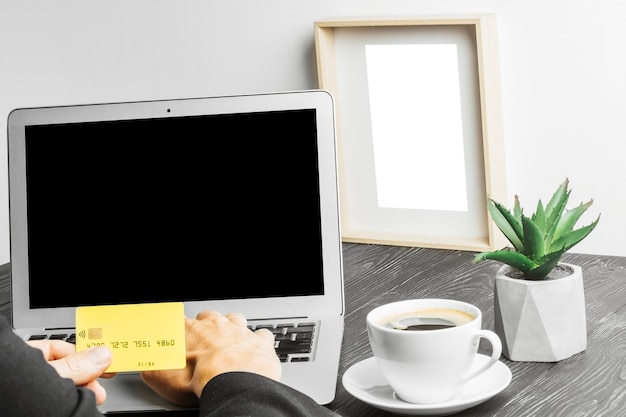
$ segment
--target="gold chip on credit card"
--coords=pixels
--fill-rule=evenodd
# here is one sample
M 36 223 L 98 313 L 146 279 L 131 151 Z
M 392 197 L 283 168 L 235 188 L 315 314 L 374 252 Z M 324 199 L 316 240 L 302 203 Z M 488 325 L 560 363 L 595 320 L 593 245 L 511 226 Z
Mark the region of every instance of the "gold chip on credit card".
M 169 303 L 152 303 L 97 306 L 82 306 L 76 308 L 76 350 L 80 351 L 96 346 L 105 345 L 111 350 L 113 362 L 106 372 L 117 372 L 140 371 L 184 368 L 186 364 L 184 314 L 183 302 L 171 302 Z

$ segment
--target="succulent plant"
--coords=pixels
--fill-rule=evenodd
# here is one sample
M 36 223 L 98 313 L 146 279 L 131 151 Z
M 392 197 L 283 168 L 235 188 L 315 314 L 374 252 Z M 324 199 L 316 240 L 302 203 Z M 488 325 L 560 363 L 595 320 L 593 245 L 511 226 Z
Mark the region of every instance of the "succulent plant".
M 577 229 L 573 229 L 581 216 L 593 203 L 593 199 L 570 210 L 565 209 L 571 192 L 568 178 L 559 186 L 546 206 L 539 200 L 536 210 L 530 218 L 525 215 L 516 194 L 512 212 L 500 203 L 488 197 L 488 210 L 497 227 L 501 230 L 512 246 L 497 250 L 478 253 L 473 260 L 473 264 L 488 259 L 501 262 L 514 268 L 523 274 L 523 279 L 534 280 L 544 280 L 558 263 L 564 253 L 589 235 L 599 222 L 600 215 L 591 223 Z

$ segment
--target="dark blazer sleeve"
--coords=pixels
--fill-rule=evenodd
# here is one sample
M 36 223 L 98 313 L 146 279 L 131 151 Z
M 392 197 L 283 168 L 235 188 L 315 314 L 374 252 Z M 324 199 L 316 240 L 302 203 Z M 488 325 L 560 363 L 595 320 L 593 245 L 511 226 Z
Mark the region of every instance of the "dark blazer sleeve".
M 4 317 L 0 317 L 0 412 L 1 416 L 22 417 L 44 416 L 51 417 L 89 417 L 93 416 L 102 417 L 96 406 L 94 393 L 86 388 L 77 388 L 72 380 L 60 377 L 54 368 L 47 363 L 40 351 L 29 346 L 14 333 L 11 326 Z
M 243 416 L 262 417 L 338 417 L 338 415 L 325 407 L 318 404 L 311 398 L 283 384 L 257 374 L 242 372 L 233 372 L 219 375 L 211 380 L 204 388 L 200 402 L 200 417 L 238 417 Z

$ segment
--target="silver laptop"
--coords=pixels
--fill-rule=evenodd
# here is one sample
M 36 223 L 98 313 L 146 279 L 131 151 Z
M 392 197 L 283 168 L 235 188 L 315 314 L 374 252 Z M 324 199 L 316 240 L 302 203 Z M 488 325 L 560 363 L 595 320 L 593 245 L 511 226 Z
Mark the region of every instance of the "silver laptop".
M 251 327 L 266 326 L 277 331 L 277 352 L 283 363 L 283 382 L 325 404 L 334 400 L 344 320 L 344 304 L 341 245 L 339 223 L 334 109 L 332 96 L 322 89 L 238 96 L 16 109 L 8 116 L 8 136 L 12 294 L 12 321 L 15 332 L 24 338 L 56 338 L 73 341 L 76 306 L 183 301 L 186 315 L 191 318 L 204 309 L 244 312 Z M 180 408 L 160 398 L 142 383 L 137 373 L 124 373 L 103 381 L 109 397 L 100 410 L 106 413 L 175 410 Z

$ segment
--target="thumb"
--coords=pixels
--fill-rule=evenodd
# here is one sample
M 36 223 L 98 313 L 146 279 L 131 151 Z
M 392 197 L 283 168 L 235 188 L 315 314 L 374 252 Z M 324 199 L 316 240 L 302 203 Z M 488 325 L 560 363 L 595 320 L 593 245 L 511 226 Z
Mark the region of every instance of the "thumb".
M 72 379 L 76 385 L 83 385 L 92 381 L 103 374 L 105 370 L 109 367 L 112 361 L 112 356 L 110 350 L 105 346 L 99 346 L 71 354 L 56 360 L 50 361 L 49 364 L 54 367 L 59 375 L 66 378 Z

